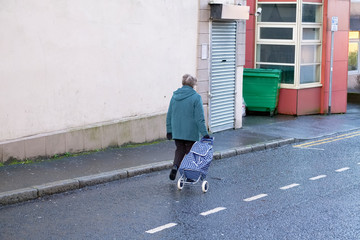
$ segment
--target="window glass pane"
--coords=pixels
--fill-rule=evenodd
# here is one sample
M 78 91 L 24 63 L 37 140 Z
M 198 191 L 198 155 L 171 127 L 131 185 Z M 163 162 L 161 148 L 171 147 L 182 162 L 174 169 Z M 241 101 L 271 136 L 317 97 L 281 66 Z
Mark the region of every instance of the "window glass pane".
M 307 66 L 301 66 L 300 69 L 300 84 L 319 82 L 320 82 L 320 65 L 311 65 Z
M 348 65 L 348 71 L 353 71 L 358 70 L 358 57 L 359 45 L 356 41 L 356 43 L 349 43 L 349 48 Z
M 303 40 L 319 40 L 320 38 L 320 29 L 318 28 L 303 28 Z
M 321 22 L 321 5 L 307 4 L 303 4 L 302 18 L 302 22 L 308 22 L 317 23 Z
M 317 45 L 302 45 L 301 50 L 301 63 L 319 63 L 320 61 L 320 47 Z
M 294 63 L 295 55 L 295 46 L 293 45 L 263 45 L 259 44 L 257 47 L 257 62 L 282 63 Z
M 261 22 L 296 22 L 296 4 L 259 4 L 259 7 L 262 7 L 262 12 L 260 16 L 259 14 L 258 21 Z
M 350 31 L 349 34 L 349 38 L 352 39 L 359 39 L 359 34 L 360 32 L 356 31 Z
M 291 28 L 283 28 L 265 27 L 261 27 L 260 30 L 260 39 L 273 39 L 288 40 L 292 40 L 293 38 L 293 29 Z
M 281 83 L 290 84 L 294 84 L 294 66 L 289 66 L 275 65 L 259 64 L 258 63 L 257 68 L 270 69 L 280 69 L 282 70 Z

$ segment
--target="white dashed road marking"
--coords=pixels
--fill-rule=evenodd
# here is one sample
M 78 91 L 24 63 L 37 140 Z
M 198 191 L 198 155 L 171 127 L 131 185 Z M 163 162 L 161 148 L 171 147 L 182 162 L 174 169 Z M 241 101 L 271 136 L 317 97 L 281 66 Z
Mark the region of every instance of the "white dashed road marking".
M 218 212 L 227 209 L 224 207 L 219 207 L 214 209 L 201 213 L 200 214 L 200 215 L 205 216 Z
M 162 226 L 146 231 L 146 233 L 152 234 L 166 229 L 173 227 L 177 225 L 176 223 L 168 223 L 170 224 L 166 224 Z
M 264 197 L 269 196 L 266 194 L 260 194 L 249 198 L 243 199 L 243 201 L 248 202 L 256 200 Z
M 299 186 L 301 184 L 293 183 L 295 184 L 291 184 L 280 188 L 281 190 L 285 190 L 295 187 Z
M 346 171 L 350 169 L 349 167 L 346 167 L 342 168 L 335 170 L 337 172 L 341 172 Z
M 315 177 L 309 178 L 309 180 L 313 180 L 312 181 L 327 177 L 326 175 L 320 175 Z
M 300 149 L 314 150 L 324 151 L 326 149 L 317 148 L 303 147 L 296 147 Z

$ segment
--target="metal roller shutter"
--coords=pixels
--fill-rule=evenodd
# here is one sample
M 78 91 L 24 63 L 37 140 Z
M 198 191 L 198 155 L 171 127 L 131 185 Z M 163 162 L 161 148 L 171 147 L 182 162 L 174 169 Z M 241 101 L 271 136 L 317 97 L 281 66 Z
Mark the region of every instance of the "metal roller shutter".
M 211 59 L 210 82 L 210 130 L 213 132 L 234 128 L 235 116 L 235 90 L 236 68 L 236 22 L 214 22 L 212 23 L 211 42 Z

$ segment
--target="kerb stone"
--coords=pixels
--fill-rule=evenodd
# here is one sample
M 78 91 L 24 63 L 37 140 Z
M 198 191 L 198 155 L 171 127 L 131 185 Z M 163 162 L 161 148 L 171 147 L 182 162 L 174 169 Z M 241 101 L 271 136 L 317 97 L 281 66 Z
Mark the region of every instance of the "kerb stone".
M 167 161 L 164 161 L 156 163 L 153 163 L 151 167 L 151 170 L 154 171 L 158 171 L 166 169 L 171 168 L 173 164 L 173 161 L 171 160 Z
M 150 164 L 148 165 L 144 165 L 136 167 L 129 168 L 125 169 L 127 172 L 127 176 L 130 177 L 131 177 L 143 174 L 152 172 L 153 170 L 152 171 L 153 166 Z
M 67 179 L 69 180 L 64 180 L 53 182 L 47 183 L 42 185 L 34 186 L 32 187 L 38 190 L 38 196 L 41 197 L 47 195 L 64 192 L 72 190 L 79 189 L 79 181 L 78 181 L 74 179 Z
M 279 146 L 282 146 L 290 144 L 295 143 L 295 139 L 293 138 L 290 138 L 288 139 L 279 140 L 278 142 Z
M 221 153 L 219 152 L 215 152 L 213 155 L 213 159 L 216 160 L 221 159 Z
M 222 160 L 223 158 L 227 158 L 231 157 L 236 156 L 236 150 L 234 149 L 228 149 L 230 150 L 221 151 L 221 156 Z
M 12 204 L 29 200 L 36 199 L 38 196 L 38 190 L 34 188 L 22 188 L 24 189 L 19 189 L 17 190 L 0 193 L 0 204 L 3 205 Z
M 258 143 L 260 144 L 255 144 L 251 146 L 253 151 L 256 151 L 265 150 L 265 144 L 263 143 Z
M 276 141 L 272 141 L 274 142 L 269 142 L 265 143 L 265 148 L 268 149 L 275 148 L 279 146 L 278 142 Z
M 246 146 L 244 147 L 240 147 L 235 149 L 237 153 L 237 155 L 248 153 L 252 151 L 252 147 L 250 146 Z
M 82 188 L 86 186 L 91 186 L 104 183 L 118 180 L 127 177 L 127 171 L 123 170 L 116 170 L 112 171 L 103 173 L 86 176 L 77 178 L 75 178 L 79 183 L 79 187 Z

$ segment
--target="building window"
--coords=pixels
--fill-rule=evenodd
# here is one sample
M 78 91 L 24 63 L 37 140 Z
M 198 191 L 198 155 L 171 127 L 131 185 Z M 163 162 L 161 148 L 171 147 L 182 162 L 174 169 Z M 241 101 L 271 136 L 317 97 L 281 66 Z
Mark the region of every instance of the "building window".
M 299 88 L 319 85 L 321 77 L 322 25 L 322 5 L 317 3 L 305 3 L 301 4 L 293 3 L 278 3 L 262 2 L 257 5 L 262 8 L 262 14 L 258 17 L 257 22 L 256 55 L 256 68 L 265 68 L 280 69 L 283 71 L 282 76 L 282 87 L 293 88 Z
M 280 23 L 287 22 L 296 22 L 296 5 L 294 4 L 262 4 L 258 6 L 262 8 L 262 13 L 259 17 L 259 21 L 262 22 L 276 22 Z
M 279 28 L 271 27 L 261 27 L 260 30 L 260 39 L 264 39 L 262 40 L 268 39 L 275 40 L 273 39 L 286 40 L 292 40 L 293 38 L 293 29 L 291 28 L 277 27 Z
M 320 81 L 320 67 L 321 69 L 320 58 L 321 46 L 317 45 L 302 45 L 301 48 L 301 55 L 300 76 L 300 84 L 314 83 Z
M 318 40 L 319 42 L 320 38 L 320 30 L 319 26 L 318 28 L 312 28 L 306 27 L 308 28 L 303 28 L 302 40 Z
M 321 23 L 322 19 L 322 13 L 321 15 L 322 7 L 321 5 L 309 4 L 303 4 L 302 11 L 302 22 L 304 23 L 308 22 L 309 23 Z
M 282 3 L 275 4 L 268 3 L 259 5 L 262 9 L 262 13 L 258 18 L 258 33 L 256 51 L 256 68 L 275 69 L 282 69 L 282 83 L 287 84 L 294 84 L 295 57 L 296 29 L 296 4 L 280 4 Z
M 260 62 L 275 63 L 294 63 L 295 61 L 295 46 L 289 45 L 280 45 L 262 44 L 258 44 L 257 47 L 257 51 L 258 57 L 256 58 L 260 60 Z
M 349 45 L 348 64 L 348 70 L 351 75 L 351 73 L 358 74 L 359 72 L 359 49 L 360 39 L 359 34 L 360 32 L 356 31 L 353 31 L 349 32 L 349 38 L 350 40 Z
M 300 66 L 300 85 L 304 84 L 315 83 L 320 83 L 321 63 L 321 43 L 320 32 L 322 15 L 321 11 L 323 6 L 316 4 L 302 4 L 302 16 L 301 29 L 302 29 L 300 33 L 301 37 Z

